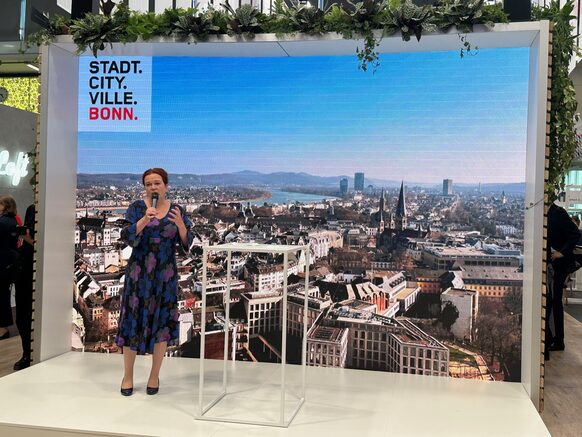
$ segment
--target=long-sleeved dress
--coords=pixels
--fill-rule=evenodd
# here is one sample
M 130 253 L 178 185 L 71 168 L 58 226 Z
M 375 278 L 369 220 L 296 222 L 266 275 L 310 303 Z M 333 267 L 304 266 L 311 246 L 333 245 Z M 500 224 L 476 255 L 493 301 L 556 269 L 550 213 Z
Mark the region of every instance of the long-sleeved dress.
M 180 206 L 183 219 L 187 229 L 188 247 L 182 244 L 176 224 L 169 220 L 168 215 L 161 219 L 154 219 L 136 236 L 137 223 L 145 214 L 147 206 L 143 200 L 138 200 L 130 205 L 126 213 L 126 224 L 121 233 L 121 238 L 133 248 L 126 270 L 124 288 L 120 303 L 120 317 L 116 342 L 119 346 L 128 347 L 139 354 L 152 353 L 156 343 L 165 342 L 171 344 L 179 337 L 179 314 L 177 300 L 178 276 L 175 253 L 176 245 L 185 250 L 189 248 L 193 239 L 190 229 L 191 223 Z M 171 204 L 170 210 L 178 205 Z

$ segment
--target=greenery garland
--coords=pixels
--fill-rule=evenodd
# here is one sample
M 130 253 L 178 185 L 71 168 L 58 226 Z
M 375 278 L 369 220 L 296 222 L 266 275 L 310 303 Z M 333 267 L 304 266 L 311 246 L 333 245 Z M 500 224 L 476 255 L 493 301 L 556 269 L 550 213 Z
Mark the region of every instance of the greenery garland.
M 550 128 L 549 161 L 549 175 L 545 190 L 550 203 L 557 199 L 565 184 L 565 175 L 569 168 L 575 155 L 577 144 L 575 125 L 575 120 L 577 105 L 574 85 L 569 75 L 569 67 L 572 56 L 579 54 L 576 42 L 575 28 L 572 23 L 575 18 L 572 14 L 574 7 L 573 0 L 568 0 L 561 8 L 556 0 L 553 0 L 547 8 L 534 7 L 532 11 L 532 19 L 537 20 L 550 20 L 553 24 L 552 47 Z
M 172 36 L 183 40 L 204 41 L 211 35 L 238 35 L 250 38 L 257 34 L 272 33 L 279 35 L 302 33 L 313 35 L 335 32 L 347 39 L 364 39 L 364 44 L 356 53 L 362 70 L 366 71 L 369 64 L 377 69 L 379 62 L 377 47 L 384 36 L 400 32 L 404 41 L 409 41 L 413 36 L 419 41 L 422 34 L 439 30 L 446 31 L 454 26 L 464 34 L 472 31 L 475 24 L 483 24 L 490 28 L 497 22 L 507 22 L 507 16 L 499 5 L 485 5 L 483 0 L 441 0 L 434 6 L 417 6 L 410 0 L 367 0 L 339 5 L 335 4 L 324 11 L 298 4 L 287 6 L 283 0 L 276 0 L 273 13 L 266 15 L 247 3 L 236 10 L 226 1 L 220 8 L 196 9 L 169 9 L 160 14 L 131 11 L 123 4 L 118 4 L 112 14 L 110 9 L 101 14 L 86 14 L 83 18 L 72 20 L 57 16 L 51 17 L 48 27 L 28 37 L 27 46 L 48 44 L 57 35 L 71 34 L 80 54 L 89 48 L 95 56 L 108 44 L 133 42 L 140 38 L 144 41 L 159 36 Z M 461 55 L 472 48 L 464 35 L 462 39 Z

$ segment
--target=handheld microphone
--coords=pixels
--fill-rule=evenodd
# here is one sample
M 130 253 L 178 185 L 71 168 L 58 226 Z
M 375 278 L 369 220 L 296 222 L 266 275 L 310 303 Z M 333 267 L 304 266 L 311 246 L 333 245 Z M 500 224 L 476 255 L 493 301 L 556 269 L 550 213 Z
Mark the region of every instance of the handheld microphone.
M 157 208 L 158 201 L 159 197 L 158 193 L 152 193 L 151 199 L 153 208 Z

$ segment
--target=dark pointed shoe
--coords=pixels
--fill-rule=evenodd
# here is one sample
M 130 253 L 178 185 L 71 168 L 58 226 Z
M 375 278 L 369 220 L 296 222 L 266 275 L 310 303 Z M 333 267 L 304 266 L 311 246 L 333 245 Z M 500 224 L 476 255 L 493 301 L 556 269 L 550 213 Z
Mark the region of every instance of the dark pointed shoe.
M 146 389 L 147 396 L 148 395 L 154 395 L 158 393 L 159 389 L 159 378 L 158 380 L 158 386 L 156 387 L 151 387 L 147 386 Z
M 131 388 L 122 388 L 120 389 L 120 393 L 124 396 L 131 396 L 133 393 L 133 387 L 129 387 Z
M 549 346 L 548 350 L 551 351 L 564 351 L 565 349 L 565 344 L 563 343 L 554 342 Z
M 9 331 L 5 331 L 7 332 L 1 336 L 0 335 L 0 340 L 8 339 L 10 336 L 10 335 Z
M 120 393 L 124 396 L 131 396 L 133 393 L 133 385 L 132 387 L 126 388 L 121 387 L 120 389 Z M 122 384 L 123 386 L 124 379 L 122 380 Z
M 30 357 L 24 357 L 24 355 L 21 359 L 14 364 L 13 369 L 16 371 L 18 371 L 29 367 L 31 362 Z

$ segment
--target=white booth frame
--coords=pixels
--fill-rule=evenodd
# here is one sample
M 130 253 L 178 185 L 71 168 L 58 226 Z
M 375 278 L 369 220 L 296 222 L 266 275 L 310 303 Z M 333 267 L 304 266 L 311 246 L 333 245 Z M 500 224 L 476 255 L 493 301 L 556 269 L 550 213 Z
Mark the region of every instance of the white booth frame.
M 71 37 L 63 36 L 41 50 L 41 84 L 39 168 L 39 189 L 34 337 L 34 362 L 44 361 L 71 351 L 71 313 L 73 285 L 74 241 L 77 170 L 78 55 Z M 548 93 L 549 21 L 497 24 L 492 32 L 476 25 L 475 32 L 469 35 L 472 45 L 482 48 L 529 48 L 530 57 L 527 125 L 523 316 L 522 335 L 522 383 L 532 402 L 539 408 L 543 391 L 542 318 L 542 272 L 546 120 Z M 165 39 L 127 44 L 115 44 L 101 53 L 107 56 L 272 57 L 353 55 L 362 41 L 346 40 L 334 33 L 318 37 L 297 36 L 281 38 L 266 33 L 249 39 L 219 36 L 204 43 L 191 44 Z M 424 35 L 420 41 L 403 42 L 399 35 L 383 38 L 378 48 L 379 53 L 416 52 L 459 50 L 459 38 L 454 29 L 449 32 Z M 92 56 L 87 52 L 81 56 Z

